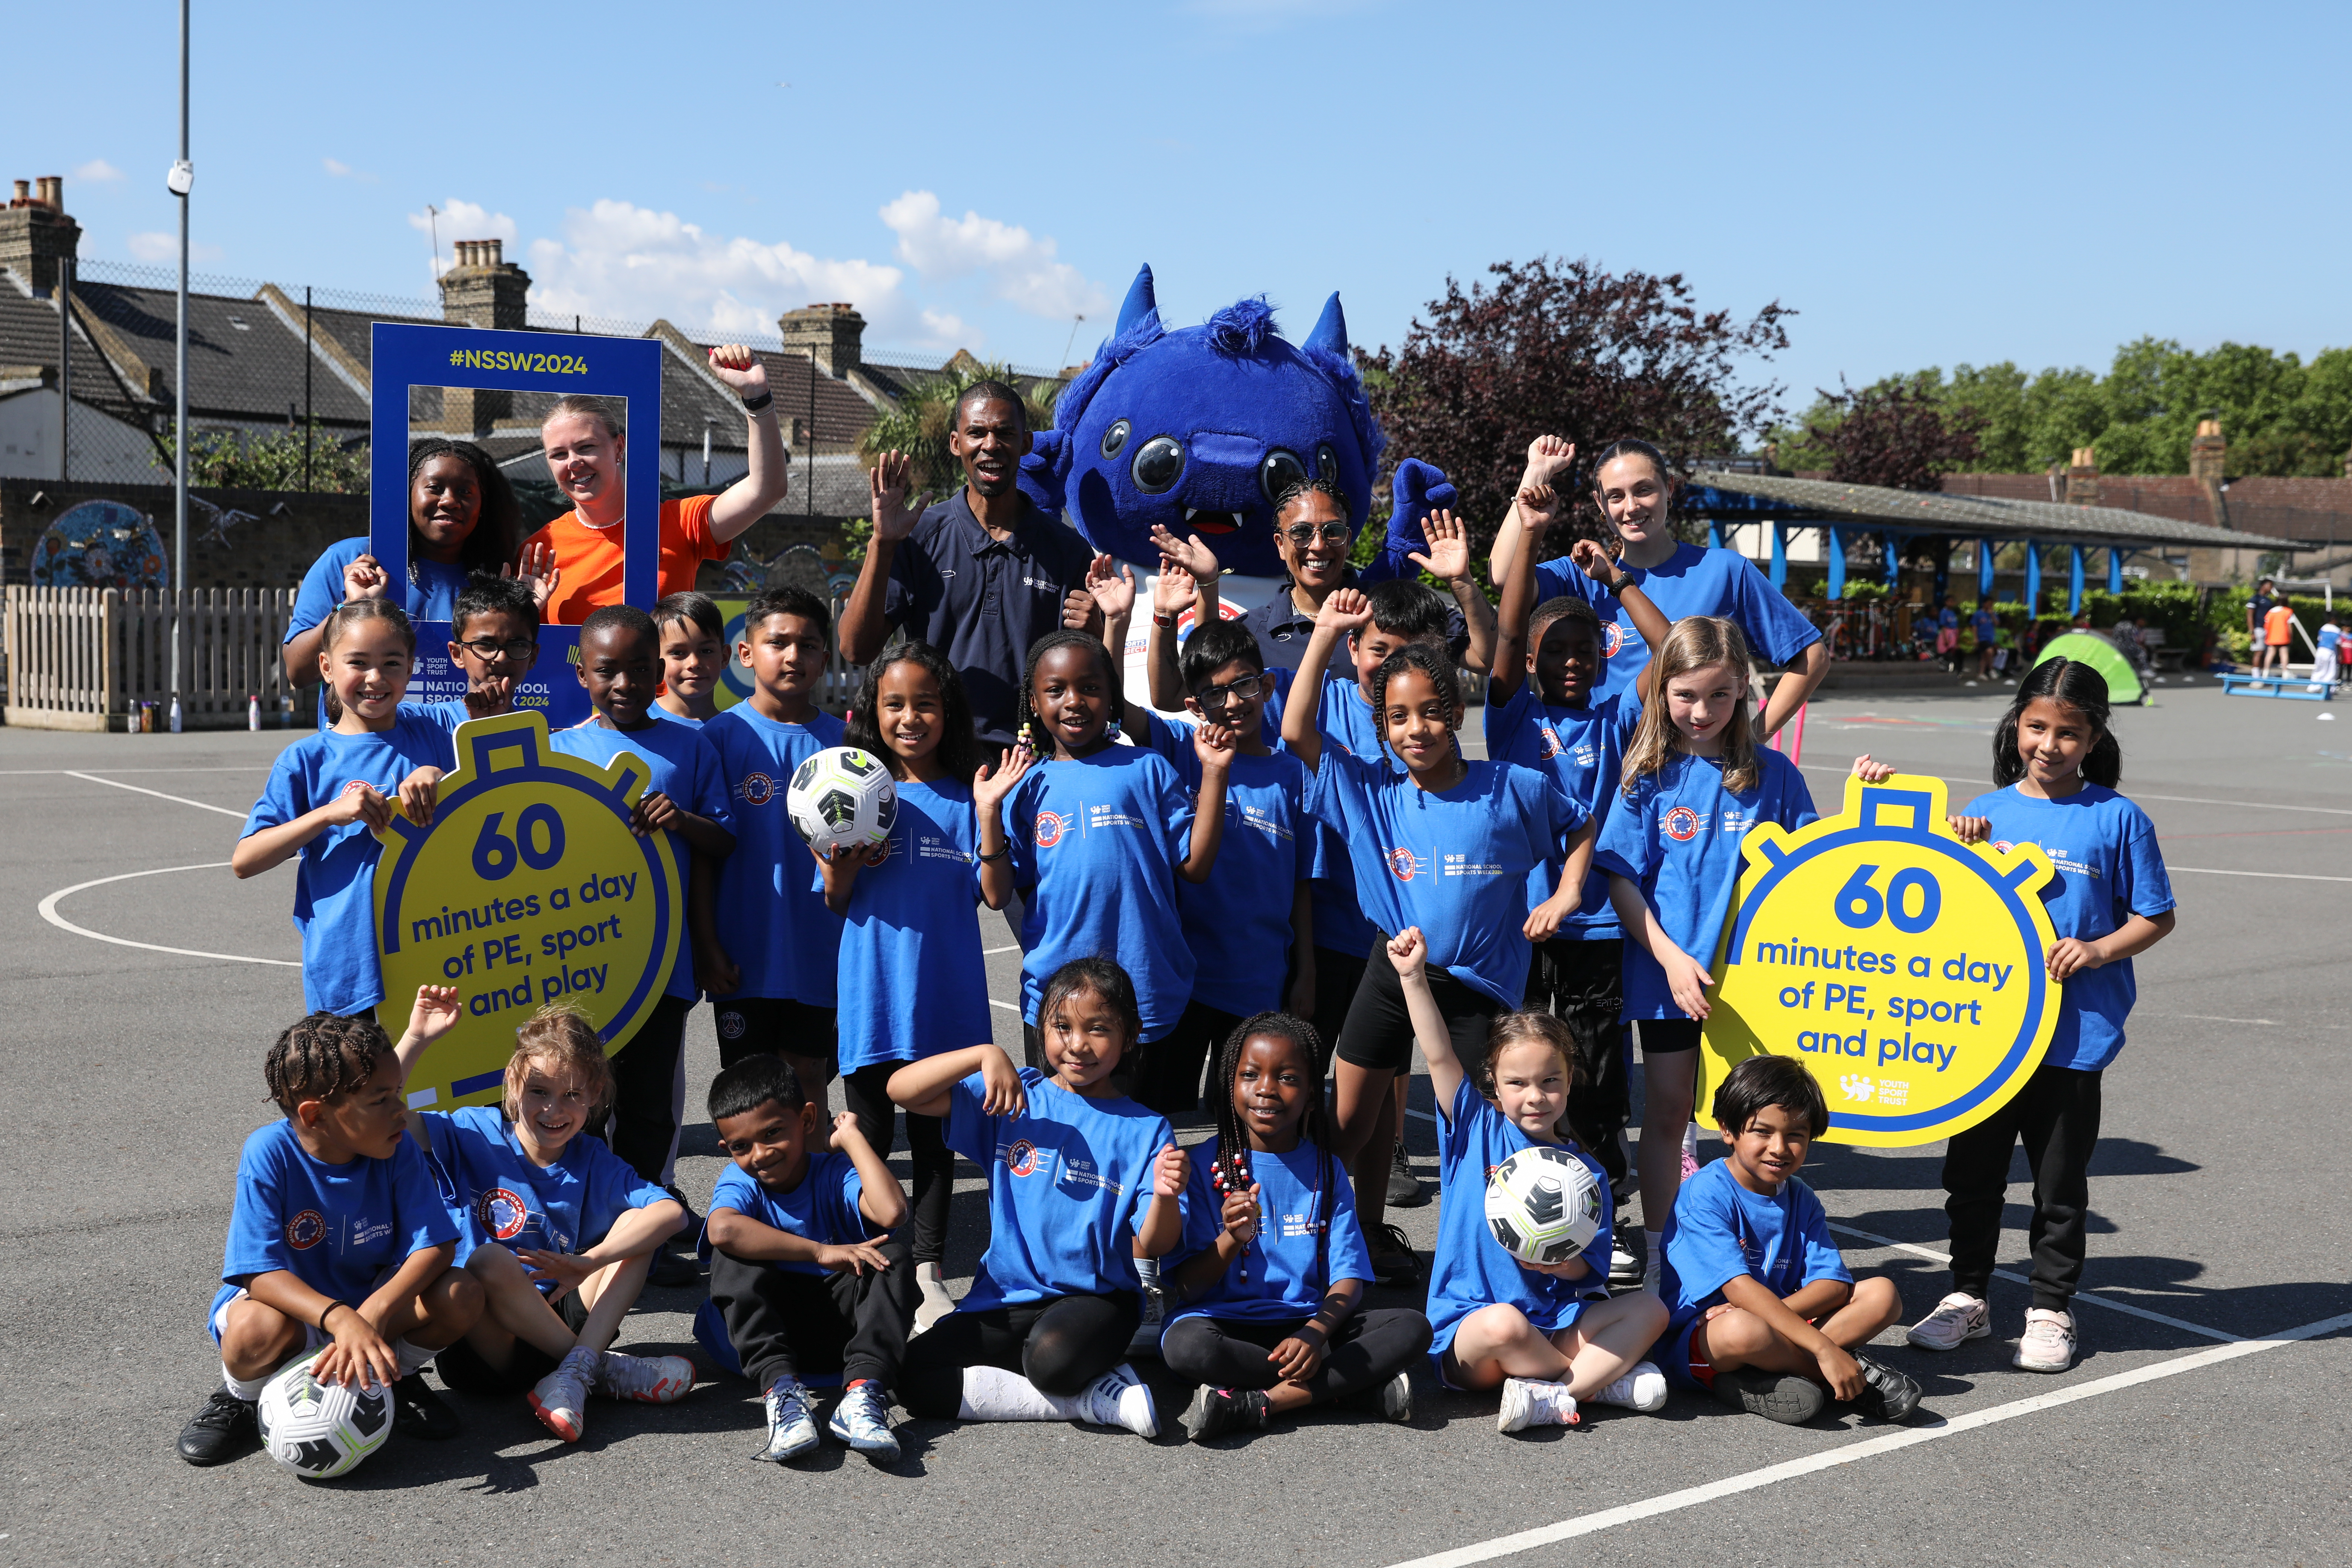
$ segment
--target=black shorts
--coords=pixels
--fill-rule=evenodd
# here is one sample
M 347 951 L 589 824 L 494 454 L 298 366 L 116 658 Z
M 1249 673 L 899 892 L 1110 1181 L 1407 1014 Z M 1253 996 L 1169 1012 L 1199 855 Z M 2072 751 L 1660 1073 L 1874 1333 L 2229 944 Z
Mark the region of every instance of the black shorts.
M 492 1368 L 466 1339 L 462 1338 L 438 1353 L 434 1363 L 443 1384 L 452 1390 L 472 1394 L 502 1394 L 526 1392 L 558 1366 L 558 1361 L 526 1340 L 516 1338 L 508 1365 L 504 1369 Z M 568 1331 L 576 1335 L 584 1328 L 589 1311 L 574 1289 L 553 1306 Z
M 1696 1051 L 1701 1044 L 1703 1032 L 1702 1022 L 1682 1017 L 1666 1019 L 1643 1019 L 1632 1022 L 1628 1026 L 1644 1058 Z
M 712 1001 L 714 1026 L 722 1069 L 756 1053 L 787 1056 L 824 1062 L 824 1081 L 829 1083 L 837 1072 L 836 1010 L 784 999 L 732 996 Z
M 1395 967 L 1387 956 L 1385 934 L 1378 939 L 1340 1029 L 1335 1054 L 1339 1060 L 1367 1070 L 1408 1073 L 1416 1054 L 1412 1026 Z M 1505 1009 L 1500 1002 L 1469 986 L 1441 968 L 1427 970 L 1428 984 L 1439 1011 L 1446 1022 L 1457 1058 L 1475 1079 L 1484 1058 L 1493 1018 Z

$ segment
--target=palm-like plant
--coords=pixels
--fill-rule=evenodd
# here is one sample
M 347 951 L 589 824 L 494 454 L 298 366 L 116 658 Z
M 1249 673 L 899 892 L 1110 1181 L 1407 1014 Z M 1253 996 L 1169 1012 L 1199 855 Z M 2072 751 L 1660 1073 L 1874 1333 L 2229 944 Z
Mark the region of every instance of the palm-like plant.
M 911 459 L 913 487 L 919 490 L 940 491 L 954 482 L 961 470 L 948 448 L 955 405 L 964 390 L 977 381 L 992 379 L 1025 388 L 1024 404 L 1032 428 L 1049 428 L 1062 383 L 1016 376 L 1007 365 L 960 358 L 939 372 L 923 377 L 890 411 L 883 414 L 860 439 L 859 455 L 868 468 L 886 450 L 907 452 Z

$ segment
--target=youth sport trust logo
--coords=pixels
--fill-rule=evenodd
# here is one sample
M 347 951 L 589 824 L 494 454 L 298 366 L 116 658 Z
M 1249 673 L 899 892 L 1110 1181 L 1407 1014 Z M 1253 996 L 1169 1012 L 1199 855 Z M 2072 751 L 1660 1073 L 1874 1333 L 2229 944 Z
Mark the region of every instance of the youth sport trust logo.
M 286 1225 L 285 1233 L 289 1245 L 299 1250 L 305 1250 L 318 1244 L 325 1236 L 325 1221 L 317 1210 L 306 1209 L 290 1217 Z
M 484 1191 L 476 1203 L 476 1216 L 482 1228 L 499 1241 L 509 1240 L 524 1229 L 529 1218 L 528 1206 L 519 1194 L 505 1187 L 494 1187 Z
M 1687 806 L 1676 805 L 1669 810 L 1662 819 L 1662 829 L 1670 837 L 1678 842 L 1687 841 L 1696 836 L 1704 825 L 1704 818 Z

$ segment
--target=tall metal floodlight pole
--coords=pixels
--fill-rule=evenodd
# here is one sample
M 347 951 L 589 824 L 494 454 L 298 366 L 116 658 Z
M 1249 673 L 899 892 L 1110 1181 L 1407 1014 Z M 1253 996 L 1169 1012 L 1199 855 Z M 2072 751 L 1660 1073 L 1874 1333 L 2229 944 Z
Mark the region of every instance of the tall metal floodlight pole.
M 188 385 L 189 195 L 193 183 L 193 169 L 189 155 L 189 71 L 190 0 L 180 0 L 180 89 L 179 156 L 167 178 L 167 186 L 179 202 L 179 257 L 175 345 L 175 426 L 174 447 L 175 525 L 173 548 L 171 679 L 173 729 L 179 729 L 183 708 L 184 629 L 181 610 L 185 596 L 188 524 Z

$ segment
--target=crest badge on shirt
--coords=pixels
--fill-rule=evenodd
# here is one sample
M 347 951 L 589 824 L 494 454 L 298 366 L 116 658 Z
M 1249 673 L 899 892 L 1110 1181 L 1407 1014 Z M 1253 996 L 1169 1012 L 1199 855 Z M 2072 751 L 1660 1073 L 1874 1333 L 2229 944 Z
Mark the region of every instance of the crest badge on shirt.
M 1039 1167 L 1039 1152 L 1034 1143 L 1026 1140 L 1018 1140 L 1006 1150 L 1005 1162 L 1008 1172 L 1015 1177 L 1025 1177 L 1034 1173 Z
M 1419 869 L 1419 862 L 1413 851 L 1408 847 L 1400 846 L 1387 851 L 1385 858 L 1391 873 L 1401 881 L 1411 882 Z
M 476 1216 L 482 1228 L 495 1239 L 502 1242 L 512 1238 L 524 1229 L 530 1218 L 528 1205 L 520 1195 L 506 1187 L 493 1187 L 481 1194 L 476 1204 Z
M 1059 842 L 1067 825 L 1067 819 L 1053 811 L 1040 811 L 1035 821 L 1035 842 L 1040 848 L 1051 847 Z
M 323 1239 L 326 1228 L 323 1217 L 317 1210 L 305 1209 L 291 1216 L 287 1223 L 284 1232 L 289 1245 L 299 1250 L 307 1250 Z

